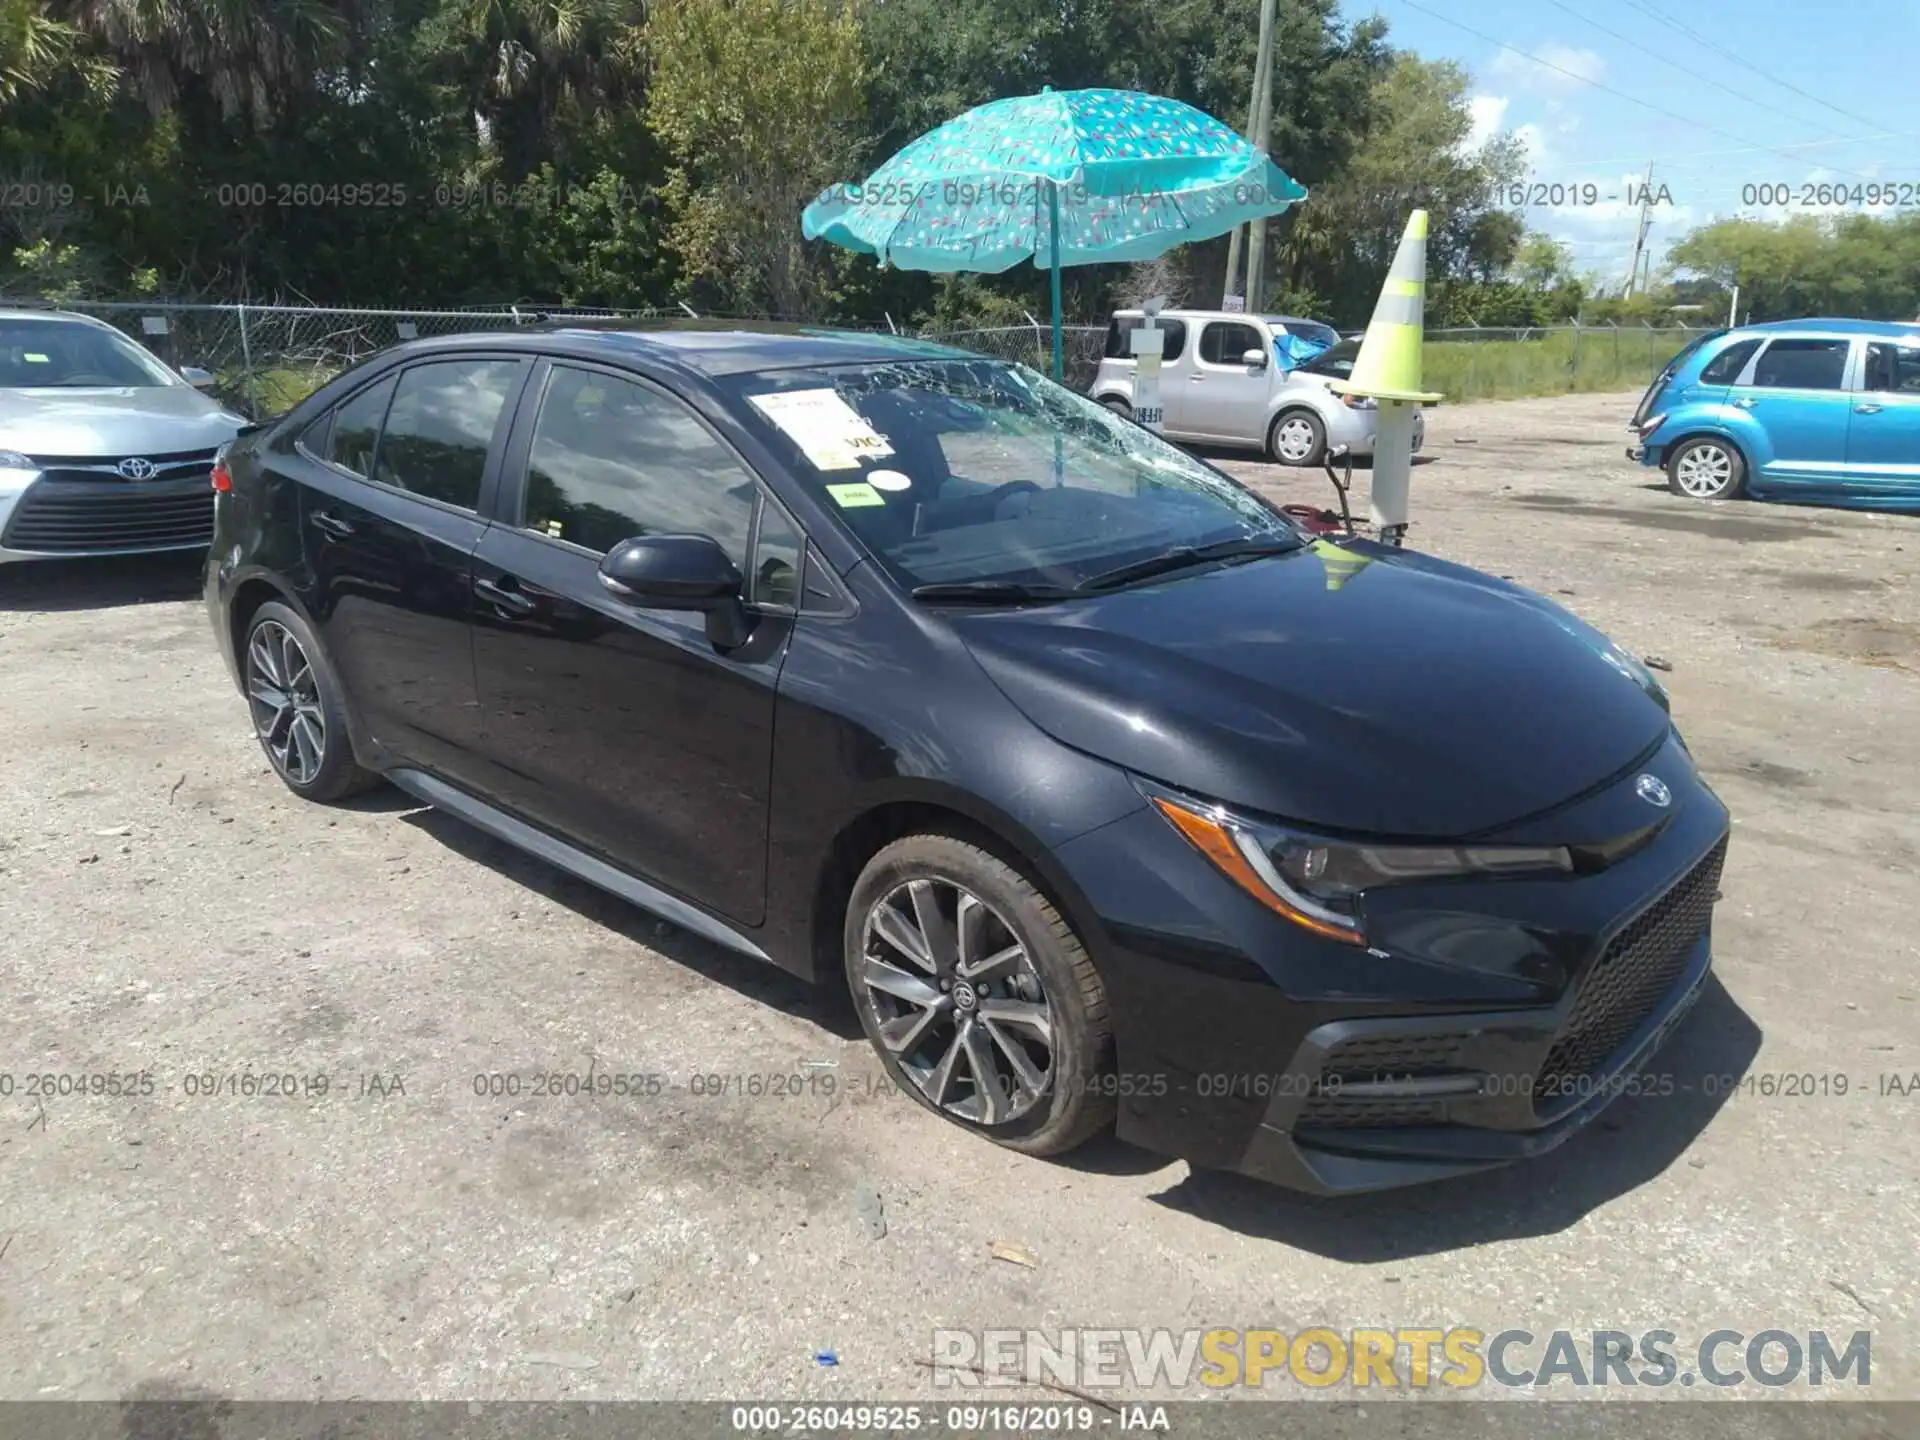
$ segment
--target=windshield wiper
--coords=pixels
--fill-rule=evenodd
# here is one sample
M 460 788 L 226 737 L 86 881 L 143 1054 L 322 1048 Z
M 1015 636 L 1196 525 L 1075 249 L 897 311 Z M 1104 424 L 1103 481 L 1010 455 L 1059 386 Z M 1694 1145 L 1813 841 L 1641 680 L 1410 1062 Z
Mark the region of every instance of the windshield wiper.
M 915 600 L 954 601 L 988 604 L 1014 604 L 1048 602 L 1072 597 L 1078 592 L 1072 588 L 1050 585 L 1033 585 L 1007 581 L 972 581 L 922 584 L 910 592 Z
M 1180 546 L 1152 557 L 1097 573 L 1081 581 L 1075 588 L 1082 593 L 1105 590 L 1197 565 L 1234 558 L 1289 553 L 1300 548 L 1301 542 L 1292 536 L 1270 538 L 1241 537 L 1200 546 Z

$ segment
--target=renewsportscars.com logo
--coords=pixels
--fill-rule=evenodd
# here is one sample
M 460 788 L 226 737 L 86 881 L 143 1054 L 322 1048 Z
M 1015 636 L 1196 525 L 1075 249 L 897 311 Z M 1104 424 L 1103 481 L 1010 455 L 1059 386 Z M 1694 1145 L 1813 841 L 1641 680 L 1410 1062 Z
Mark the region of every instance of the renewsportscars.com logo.
M 931 1362 L 937 1386 L 962 1388 L 1043 1383 L 1080 1388 L 1150 1391 L 1239 1387 L 1453 1388 L 1559 1389 L 1599 1386 L 1690 1387 L 1870 1385 L 1871 1333 L 1862 1329 L 1840 1339 L 1825 1332 L 1715 1330 L 1687 1345 L 1670 1330 L 1486 1331 L 1466 1327 L 1335 1330 L 1319 1326 L 1290 1333 L 1268 1329 L 1189 1329 L 935 1330 Z

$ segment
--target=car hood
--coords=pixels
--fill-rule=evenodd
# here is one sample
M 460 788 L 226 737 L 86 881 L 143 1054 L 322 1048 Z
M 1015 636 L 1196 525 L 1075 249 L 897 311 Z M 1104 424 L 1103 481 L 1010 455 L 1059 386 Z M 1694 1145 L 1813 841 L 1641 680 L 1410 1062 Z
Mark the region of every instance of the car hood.
M 37 457 L 102 457 L 147 456 L 210 449 L 232 438 L 246 421 L 185 384 L 149 387 L 51 388 L 0 389 L 0 450 L 13 450 Z
M 1323 540 L 1292 554 L 1187 575 L 1104 596 L 1032 608 L 953 613 L 951 622 L 990 677 L 1033 722 L 1061 742 L 1172 786 L 1321 829 L 1405 837 L 1471 837 L 1552 808 L 1617 775 L 1668 733 L 1664 694 L 1643 667 L 1568 612 L 1516 586 L 1442 561 L 1361 541 L 1338 546 Z

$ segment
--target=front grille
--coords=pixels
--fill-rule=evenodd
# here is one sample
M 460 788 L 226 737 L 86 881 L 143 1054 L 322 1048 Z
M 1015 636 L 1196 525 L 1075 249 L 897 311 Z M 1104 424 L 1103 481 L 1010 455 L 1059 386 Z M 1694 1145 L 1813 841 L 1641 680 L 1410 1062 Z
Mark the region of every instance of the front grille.
M 183 480 L 138 482 L 92 478 L 86 480 L 42 478 L 28 488 L 16 505 L 0 547 L 46 553 L 71 553 L 185 548 L 210 543 L 213 530 L 214 493 L 204 475 Z
M 66 482 L 88 482 L 104 480 L 120 483 L 148 484 L 195 479 L 207 481 L 216 449 L 207 448 L 192 451 L 107 457 L 43 456 L 30 457 L 45 479 Z M 118 465 L 128 459 L 141 459 L 155 467 L 152 475 L 133 481 L 119 473 Z
M 1295 1122 L 1296 1127 L 1343 1128 L 1364 1128 L 1445 1123 L 1446 1117 L 1445 1102 L 1427 1100 L 1342 1098 L 1333 1093 L 1316 1091 L 1306 1102 Z
M 1725 839 L 1667 892 L 1621 930 L 1582 979 L 1577 997 L 1536 1078 L 1536 1111 L 1562 1108 L 1566 1097 L 1580 1093 L 1579 1082 L 1603 1066 L 1653 1012 L 1683 976 L 1695 946 L 1709 926 L 1726 852 Z
M 1432 1034 L 1407 1036 L 1361 1035 L 1333 1046 L 1321 1064 L 1321 1074 L 1295 1122 L 1299 1126 L 1352 1128 L 1443 1123 L 1447 1117 L 1443 1101 L 1342 1094 L 1342 1086 L 1448 1073 L 1459 1069 L 1465 1036 Z

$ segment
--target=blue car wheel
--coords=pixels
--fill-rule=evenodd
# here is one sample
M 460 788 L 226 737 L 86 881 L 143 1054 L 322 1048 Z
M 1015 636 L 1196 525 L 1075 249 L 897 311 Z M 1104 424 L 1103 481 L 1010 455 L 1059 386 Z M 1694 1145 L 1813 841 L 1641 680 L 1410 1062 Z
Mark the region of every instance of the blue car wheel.
M 1695 499 L 1724 499 L 1738 497 L 1744 486 L 1746 466 L 1740 452 L 1730 443 L 1717 436 L 1691 438 L 1675 447 L 1668 460 L 1667 467 L 1670 489 L 1676 494 Z

